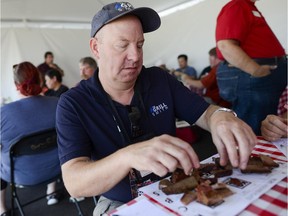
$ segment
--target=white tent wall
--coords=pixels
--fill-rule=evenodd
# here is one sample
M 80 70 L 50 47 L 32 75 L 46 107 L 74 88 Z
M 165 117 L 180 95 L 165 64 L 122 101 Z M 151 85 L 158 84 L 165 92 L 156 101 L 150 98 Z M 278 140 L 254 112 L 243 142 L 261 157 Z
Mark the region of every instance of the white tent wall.
M 24 61 L 29 61 L 36 65 L 41 64 L 44 60 L 44 53 L 47 51 L 52 51 L 55 57 L 54 61 L 64 70 L 65 74 L 63 81 L 67 86 L 72 87 L 80 80 L 79 74 L 78 63 L 80 58 L 86 56 L 91 56 L 89 48 L 89 35 L 90 31 L 87 29 L 70 29 L 28 28 L 1 28 L 1 97 L 13 100 L 17 99 L 17 95 L 13 81 L 12 65 Z M 221 9 L 229 0 L 207 0 L 193 7 L 183 10 L 162 18 L 162 26 L 156 31 L 151 33 L 145 34 L 144 59 L 144 65 L 148 67 L 154 65 L 160 60 L 170 68 L 177 68 L 177 55 L 184 53 L 189 56 L 189 64 L 195 67 L 199 74 L 208 64 L 208 51 L 215 46 L 215 33 L 216 19 L 218 14 Z M 257 6 L 263 14 L 274 32 L 287 52 L 287 0 L 264 0 L 257 2 Z
M 189 64 L 195 67 L 198 73 L 200 73 L 204 67 L 209 65 L 208 56 L 208 51 L 216 45 L 215 38 L 216 19 L 221 9 L 229 0 L 206 0 L 206 1 L 195 6 L 163 18 L 161 27 L 155 32 L 146 35 L 146 40 L 144 58 L 146 65 L 154 65 L 159 60 L 165 63 L 167 67 L 176 69 L 178 67 L 177 60 L 177 56 L 183 53 L 188 55 Z M 281 43 L 288 53 L 287 44 L 287 0 L 262 0 L 257 2 L 257 6 L 264 16 L 266 20 Z M 148 58 L 152 56 L 154 58 Z
M 51 50 L 54 54 L 54 60 L 64 71 L 65 75 L 63 79 L 63 83 L 70 87 L 73 87 L 80 80 L 78 63 L 80 58 L 86 56 L 90 56 L 89 43 L 89 30 L 56 29 L 42 29 L 10 28 L 8 29 L 2 29 L 2 49 L 1 62 L 2 60 L 1 69 L 1 81 L 2 97 L 5 98 L 10 97 L 12 101 L 18 97 L 13 82 L 12 66 L 17 63 L 24 61 L 29 61 L 36 65 L 36 66 L 44 61 L 44 53 Z

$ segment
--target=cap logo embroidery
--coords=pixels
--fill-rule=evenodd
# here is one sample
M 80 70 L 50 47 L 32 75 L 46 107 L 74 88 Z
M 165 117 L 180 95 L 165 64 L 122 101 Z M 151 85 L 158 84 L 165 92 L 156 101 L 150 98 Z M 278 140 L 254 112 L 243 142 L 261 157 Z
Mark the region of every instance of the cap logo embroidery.
M 123 3 L 119 3 L 115 4 L 115 9 L 120 12 L 124 11 L 128 11 L 134 9 L 134 8 L 130 3 L 126 2 L 121 2 Z

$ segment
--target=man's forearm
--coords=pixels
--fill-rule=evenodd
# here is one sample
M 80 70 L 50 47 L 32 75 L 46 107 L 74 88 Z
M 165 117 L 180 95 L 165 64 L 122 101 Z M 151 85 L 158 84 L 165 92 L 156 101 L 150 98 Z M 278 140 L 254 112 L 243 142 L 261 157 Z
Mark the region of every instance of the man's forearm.
M 109 190 L 113 187 L 119 182 L 128 174 L 130 169 L 125 165 L 125 160 L 119 151 L 105 158 L 98 161 L 92 161 L 85 157 L 77 158 L 71 160 L 62 165 L 63 180 L 67 189 L 71 196 L 76 197 L 87 196 L 93 196 L 101 194 Z
M 207 109 L 201 116 L 197 121 L 196 124 L 197 125 L 206 130 L 211 132 L 210 127 L 210 119 L 212 114 L 219 108 L 220 108 L 219 106 L 211 105 L 207 108 Z
M 182 81 L 188 85 L 193 87 L 201 89 L 205 88 L 202 82 L 200 81 L 202 80 L 196 80 L 191 78 L 189 75 L 183 74 L 181 77 Z
M 239 45 L 237 41 L 233 40 L 222 40 L 217 42 L 217 45 L 219 49 L 227 62 L 233 66 L 238 68 L 245 72 L 250 74 L 253 75 L 259 70 L 261 66 L 258 64 L 245 53 Z

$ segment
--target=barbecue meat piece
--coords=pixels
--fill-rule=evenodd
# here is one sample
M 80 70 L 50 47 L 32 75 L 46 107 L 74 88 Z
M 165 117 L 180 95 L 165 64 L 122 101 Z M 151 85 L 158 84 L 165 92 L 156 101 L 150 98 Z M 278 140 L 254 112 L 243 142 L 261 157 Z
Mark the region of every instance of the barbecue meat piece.
M 194 176 L 190 176 L 190 177 L 184 179 L 166 187 L 162 188 L 162 190 L 166 195 L 173 194 L 177 194 L 186 192 L 191 190 L 197 187 L 198 183 Z
M 197 199 L 197 195 L 196 191 L 188 191 L 190 192 L 185 192 L 181 199 L 179 200 L 185 205 L 187 205 L 193 201 Z
M 210 173 L 212 170 L 216 168 L 215 163 L 206 163 L 204 164 L 200 164 L 200 168 L 198 170 L 200 175 L 202 175 L 206 173 Z
M 212 189 L 212 187 L 208 185 L 203 184 L 198 186 L 197 187 L 197 201 L 205 205 L 210 206 L 223 201 L 223 199 L 216 191 Z
M 197 187 L 197 201 L 205 205 L 209 206 L 214 205 L 218 203 L 223 201 L 224 198 L 229 196 L 233 194 L 233 193 L 230 189 L 226 187 L 226 184 L 222 183 L 218 183 L 216 184 L 211 186 L 206 184 L 201 184 L 198 186 Z
M 279 164 L 274 161 L 270 156 L 261 154 L 259 156 L 261 160 L 265 166 L 274 167 L 279 167 Z
M 242 187 L 243 185 L 241 181 L 239 179 L 235 178 L 230 178 L 228 182 L 227 183 L 231 185 L 233 185 L 237 187 Z
M 232 169 L 219 169 L 211 171 L 211 174 L 213 174 L 215 178 L 219 178 L 221 177 L 228 176 L 232 175 L 233 171 Z
M 213 160 L 215 163 L 215 170 L 214 168 L 211 172 L 211 174 L 213 174 L 215 178 L 219 178 L 221 177 L 228 176 L 232 175 L 233 171 L 233 168 L 231 164 L 229 162 L 227 165 L 223 166 L 220 165 L 220 159 L 219 157 L 217 158 L 213 158 Z
M 160 179 L 159 186 L 160 191 L 161 190 L 166 187 L 172 185 L 172 183 L 167 179 L 162 179 L 161 181 Z
M 189 176 L 185 174 L 183 169 L 181 169 L 177 168 L 172 174 L 171 177 L 171 182 L 174 183 L 178 182 L 188 177 L 189 177 Z
M 267 166 L 255 165 L 254 164 L 250 165 L 248 164 L 245 170 L 241 169 L 241 172 L 244 173 L 269 173 L 271 172 L 271 168 Z
M 242 173 L 270 173 L 273 167 L 277 167 L 280 165 L 276 163 L 268 156 L 259 154 L 261 155 L 257 156 L 252 156 L 250 157 L 245 170 L 241 170 Z

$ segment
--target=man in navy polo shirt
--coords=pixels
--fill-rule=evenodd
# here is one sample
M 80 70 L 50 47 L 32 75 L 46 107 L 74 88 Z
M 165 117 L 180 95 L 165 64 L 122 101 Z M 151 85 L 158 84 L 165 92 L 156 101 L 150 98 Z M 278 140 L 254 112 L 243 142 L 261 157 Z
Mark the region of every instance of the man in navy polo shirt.
M 256 142 L 256 138 L 249 126 L 234 115 L 233 111 L 208 104 L 200 97 L 192 92 L 168 73 L 157 67 L 147 68 L 143 67 L 143 57 L 144 33 L 156 30 L 160 25 L 160 18 L 156 12 L 149 8 L 140 8 L 134 9 L 130 3 L 126 2 L 107 4 L 95 15 L 92 21 L 90 48 L 98 64 L 98 68 L 91 79 L 81 81 L 77 87 L 73 88 L 61 96 L 57 110 L 57 125 L 60 161 L 62 165 L 63 178 L 68 191 L 73 197 L 102 195 L 92 215 L 100 215 L 134 198 L 137 194 L 137 188 L 144 181 L 154 181 L 181 166 L 187 175 L 194 168 L 199 168 L 199 159 L 189 144 L 175 137 L 175 118 L 183 119 L 192 124 L 196 124 L 212 133 L 213 139 L 221 157 L 221 164 L 224 165 L 229 159 L 235 167 L 245 168 L 250 154 Z

